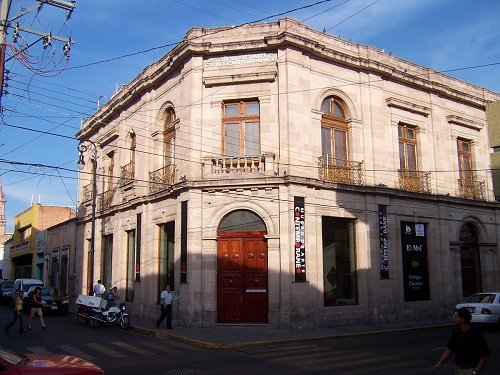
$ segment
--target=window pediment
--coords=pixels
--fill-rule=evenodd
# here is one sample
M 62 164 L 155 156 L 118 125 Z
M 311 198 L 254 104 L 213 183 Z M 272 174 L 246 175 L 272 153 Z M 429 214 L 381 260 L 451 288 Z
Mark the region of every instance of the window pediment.
M 423 115 L 424 116 L 429 116 L 432 110 L 428 107 L 418 104 L 404 100 L 393 97 L 390 97 L 386 99 L 387 106 L 401 109 L 407 111 Z
M 480 122 L 469 119 L 456 115 L 450 115 L 446 116 L 447 121 L 452 125 L 458 125 L 473 129 L 479 131 L 484 127 L 484 124 Z

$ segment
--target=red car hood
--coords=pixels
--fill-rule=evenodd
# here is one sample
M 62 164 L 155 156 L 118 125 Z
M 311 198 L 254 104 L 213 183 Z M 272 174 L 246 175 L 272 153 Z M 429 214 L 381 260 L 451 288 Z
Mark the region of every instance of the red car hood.
M 45 374 L 49 375 L 56 374 L 74 374 L 97 375 L 104 374 L 103 370 L 92 363 L 76 357 L 56 354 L 25 354 L 31 360 L 19 369 L 21 374 L 25 373 L 34 374 Z

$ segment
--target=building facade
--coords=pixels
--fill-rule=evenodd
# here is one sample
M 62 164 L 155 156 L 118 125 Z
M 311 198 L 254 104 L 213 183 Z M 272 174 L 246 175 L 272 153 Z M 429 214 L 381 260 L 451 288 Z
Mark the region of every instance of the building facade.
M 84 154 L 86 168 L 81 174 L 78 247 L 84 250 L 76 272 L 84 292 L 100 277 L 106 286 L 117 286 L 133 315 L 152 319 L 158 315 L 159 293 L 168 282 L 177 295 L 177 324 L 188 326 L 209 326 L 226 323 L 266 323 L 276 328 L 297 329 L 448 316 L 456 301 L 473 292 L 500 288 L 498 241 L 499 206 L 494 200 L 485 104 L 500 99 L 498 94 L 365 46 L 321 33 L 289 18 L 277 22 L 216 29 L 192 28 L 178 46 L 147 68 L 85 122 L 77 138 L 94 146 L 96 151 Z M 92 215 L 92 196 L 97 204 Z M 97 191 L 93 196 L 93 176 Z
M 63 221 L 76 217 L 76 211 L 68 207 L 52 206 L 46 206 L 39 204 L 34 204 L 21 213 L 15 216 L 14 221 L 14 231 L 10 247 L 9 262 L 11 263 L 10 274 L 4 277 L 9 279 L 24 278 L 33 278 L 44 279 L 45 257 L 45 246 L 46 234 L 45 229 Z

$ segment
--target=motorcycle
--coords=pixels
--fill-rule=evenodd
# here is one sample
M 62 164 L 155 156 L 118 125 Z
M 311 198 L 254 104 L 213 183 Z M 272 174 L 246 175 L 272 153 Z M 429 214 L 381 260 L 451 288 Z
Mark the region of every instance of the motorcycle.
M 100 303 L 95 305 L 92 300 L 88 300 L 83 296 L 80 295 L 77 304 L 79 304 L 79 308 L 77 312 L 77 318 L 79 323 L 82 324 L 90 323 L 91 327 L 98 327 L 102 325 L 112 326 L 115 325 L 120 325 L 121 328 L 126 329 L 130 328 L 130 317 L 125 311 L 125 303 L 120 303 L 118 306 L 114 305 L 110 306 L 107 304 Z

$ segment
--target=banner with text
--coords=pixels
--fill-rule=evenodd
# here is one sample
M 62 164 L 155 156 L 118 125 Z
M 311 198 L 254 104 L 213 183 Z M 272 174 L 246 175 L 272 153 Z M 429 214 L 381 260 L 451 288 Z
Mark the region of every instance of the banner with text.
M 403 267 L 404 297 L 404 301 L 414 301 L 429 300 L 430 296 L 427 253 L 426 242 L 426 224 L 401 221 L 401 230 L 402 252 Z
M 294 251 L 295 277 L 295 282 L 306 282 L 306 271 L 305 248 L 305 208 L 304 197 L 294 197 L 294 236 L 295 240 Z
M 389 259 L 388 236 L 387 208 L 387 206 L 383 205 L 378 205 L 379 217 L 379 229 L 380 251 L 380 279 L 389 279 Z

